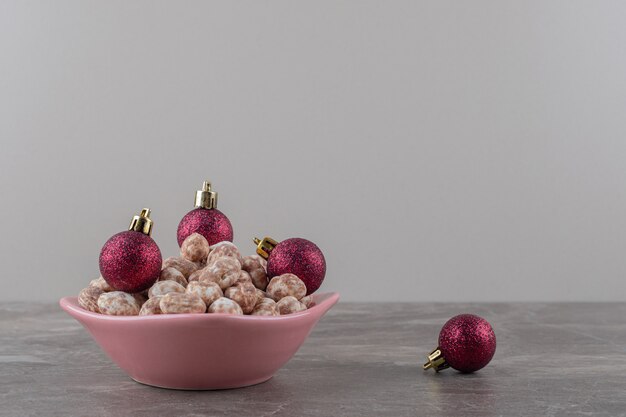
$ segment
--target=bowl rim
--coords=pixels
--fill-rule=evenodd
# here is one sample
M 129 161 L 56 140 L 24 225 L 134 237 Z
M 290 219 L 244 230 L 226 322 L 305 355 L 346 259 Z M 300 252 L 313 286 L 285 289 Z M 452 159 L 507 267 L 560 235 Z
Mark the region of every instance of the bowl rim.
M 237 315 L 221 313 L 196 313 L 174 314 L 160 314 L 140 316 L 115 316 L 92 312 L 81 307 L 78 303 L 78 297 L 74 296 L 67 296 L 60 299 L 59 302 L 60 307 L 72 316 L 80 316 L 100 320 L 124 322 L 141 321 L 186 320 L 232 320 L 276 322 L 284 322 L 319 313 L 324 314 L 339 300 L 339 294 L 336 292 L 328 292 L 326 293 L 313 294 L 315 305 L 303 311 L 286 315 L 276 316 L 265 316 Z

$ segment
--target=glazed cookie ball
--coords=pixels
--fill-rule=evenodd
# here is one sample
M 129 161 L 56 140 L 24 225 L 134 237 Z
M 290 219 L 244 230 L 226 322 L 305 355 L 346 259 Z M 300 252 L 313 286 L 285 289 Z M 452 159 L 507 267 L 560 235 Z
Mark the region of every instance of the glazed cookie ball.
M 144 315 L 148 315 L 161 314 L 162 312 L 160 308 L 160 301 L 163 296 L 155 296 L 145 302 L 142 306 L 139 312 L 140 316 Z
M 149 289 L 148 294 L 149 298 L 152 298 L 156 296 L 162 296 L 172 292 L 181 293 L 185 293 L 185 289 L 186 288 L 174 281 L 158 281 Z
M 142 292 L 140 293 L 135 293 L 131 294 L 135 299 L 140 308 L 141 308 L 144 303 L 148 300 L 147 292 Z
M 240 273 L 232 273 L 223 276 L 218 283 L 219 286 L 224 290 L 236 284 L 239 279 L 240 275 Z
M 168 293 L 161 297 L 159 304 L 161 310 L 163 314 L 196 314 L 205 313 L 207 308 L 206 305 L 198 295 L 189 293 L 175 293 Z
M 255 291 L 257 300 L 257 304 L 263 301 L 266 297 L 266 293 L 265 292 L 260 290 L 257 287 Z M 268 299 L 269 300 L 274 301 L 269 298 L 266 299 Z
M 251 314 L 258 316 L 276 316 L 280 315 L 277 306 L 276 302 L 268 298 L 264 298 L 256 304 Z
M 227 241 L 223 241 L 211 246 L 211 249 L 207 259 L 207 264 L 209 264 L 215 260 L 222 257 L 231 257 L 237 260 L 241 266 L 242 261 L 242 257 L 237 247 L 231 242 Z
M 207 272 L 219 277 L 221 277 L 229 273 L 241 271 L 241 265 L 235 258 L 229 257 L 220 257 L 208 263 L 205 269 Z
M 256 289 L 250 281 L 246 283 L 239 283 L 231 287 L 227 288 L 224 294 L 228 298 L 236 302 L 241 308 L 244 314 L 250 314 L 253 310 L 256 304 L 257 300 Z
M 258 255 L 255 256 L 244 256 L 242 263 L 242 269 L 250 275 L 252 282 L 257 289 L 265 290 L 268 284 L 269 280 L 265 269 L 260 260 L 266 261 Z
M 241 268 L 240 263 L 235 259 L 231 257 L 222 257 L 216 259 L 208 264 L 204 269 L 198 280 L 202 282 L 205 281 L 216 282 L 223 290 L 235 284 L 235 282 L 239 279 Z
M 209 306 L 208 311 L 210 313 L 229 314 L 242 315 L 243 312 L 240 306 L 234 301 L 225 297 L 221 297 L 215 301 Z
M 162 270 L 168 267 L 172 267 L 178 270 L 183 274 L 186 279 L 195 271 L 198 269 L 198 266 L 193 262 L 187 260 L 181 257 L 169 257 L 163 261 Z
M 266 292 L 276 301 L 288 296 L 292 296 L 299 300 L 305 296 L 307 290 L 303 281 L 293 274 L 288 273 L 272 278 L 267 287 Z
M 221 289 L 217 283 L 211 282 L 206 282 L 192 281 L 187 287 L 186 292 L 189 293 L 198 295 L 205 303 L 208 307 L 209 306 L 220 297 L 223 297 L 223 293 Z
M 204 269 L 205 268 L 203 268 L 193 272 L 189 277 L 188 279 L 188 283 L 190 283 L 194 281 L 199 281 L 200 276 L 201 276 Z
M 99 297 L 97 302 L 99 311 L 103 314 L 112 315 L 125 316 L 138 315 L 140 307 L 134 297 L 130 294 L 120 291 L 111 291 L 113 292 L 104 293 Z
M 97 302 L 99 298 L 104 292 L 100 287 L 90 285 L 82 290 L 81 291 L 78 296 L 78 302 L 81 307 L 85 309 L 96 313 L 100 313 Z
M 307 309 L 313 307 L 315 304 L 313 300 L 313 296 L 311 295 L 307 296 L 306 296 L 301 299 L 300 300 L 301 303 L 307 307 Z
M 235 283 L 236 284 L 242 283 L 243 284 L 248 284 L 253 285 L 250 275 L 245 271 L 243 270 L 241 271 L 240 271 L 237 279 Z
M 203 263 L 206 261 L 210 251 L 209 244 L 205 237 L 198 233 L 193 233 L 184 240 L 181 246 L 181 257 L 189 261 L 194 262 L 198 262 Z
M 280 315 L 285 315 L 303 311 L 307 309 L 305 305 L 304 305 L 293 296 L 286 296 L 278 301 L 276 304 L 279 311 Z
M 100 289 L 104 292 L 109 292 L 114 290 L 106 281 L 101 275 L 100 277 L 91 281 L 90 280 L 89 286 L 92 287 L 96 287 Z
M 167 267 L 161 271 L 159 281 L 173 281 L 178 283 L 184 287 L 186 287 L 188 283 L 183 274 L 178 270 L 172 267 Z M 197 271 L 192 274 L 193 276 Z

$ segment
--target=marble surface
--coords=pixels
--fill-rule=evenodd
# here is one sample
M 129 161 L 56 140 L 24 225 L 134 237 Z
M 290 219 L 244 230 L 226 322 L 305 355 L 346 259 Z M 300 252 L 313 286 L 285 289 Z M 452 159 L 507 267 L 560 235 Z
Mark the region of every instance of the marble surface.
M 172 391 L 145 386 L 132 381 L 103 354 L 84 329 L 54 304 L 0 304 L 0 416 L 206 416 L 473 416 L 626 416 L 626 304 L 358 304 L 340 303 L 321 321 L 295 357 L 267 383 L 242 389 L 207 392 Z M 426 354 L 435 346 L 439 329 L 449 317 L 464 312 L 475 313 L 488 319 L 494 327 L 499 342 L 492 364 L 475 374 L 465 375 L 450 370 L 437 374 L 420 369 Z

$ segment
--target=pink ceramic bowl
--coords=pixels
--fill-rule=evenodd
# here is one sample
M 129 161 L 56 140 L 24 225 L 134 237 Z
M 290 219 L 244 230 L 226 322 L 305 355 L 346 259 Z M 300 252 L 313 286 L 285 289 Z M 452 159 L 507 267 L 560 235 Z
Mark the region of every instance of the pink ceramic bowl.
M 84 326 L 109 357 L 132 378 L 137 382 L 165 388 L 203 390 L 243 387 L 267 381 L 294 355 L 319 320 L 339 299 L 338 293 L 314 294 L 315 305 L 306 311 L 278 317 L 244 316 L 217 314 L 193 314 L 138 316 L 109 316 L 90 312 L 79 306 L 76 297 L 66 297 L 60 300 L 61 307 Z

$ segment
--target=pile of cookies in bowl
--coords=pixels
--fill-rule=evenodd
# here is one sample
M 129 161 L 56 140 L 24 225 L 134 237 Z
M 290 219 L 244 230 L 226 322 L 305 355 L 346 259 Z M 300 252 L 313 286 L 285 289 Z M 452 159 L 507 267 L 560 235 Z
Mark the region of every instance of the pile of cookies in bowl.
M 158 280 L 147 289 L 136 293 L 130 293 L 114 289 L 102 276 L 91 281 L 78 295 L 78 302 L 81 307 L 91 312 L 114 316 L 140 316 L 164 314 L 221 314 L 263 316 L 282 316 L 304 311 L 314 305 L 312 296 L 307 296 L 307 288 L 304 282 L 294 274 L 288 273 L 268 278 L 266 260 L 258 255 L 242 256 L 238 248 L 231 241 L 223 241 L 211 246 L 203 235 L 195 232 L 187 237 L 181 245 L 180 256 L 164 259 Z

